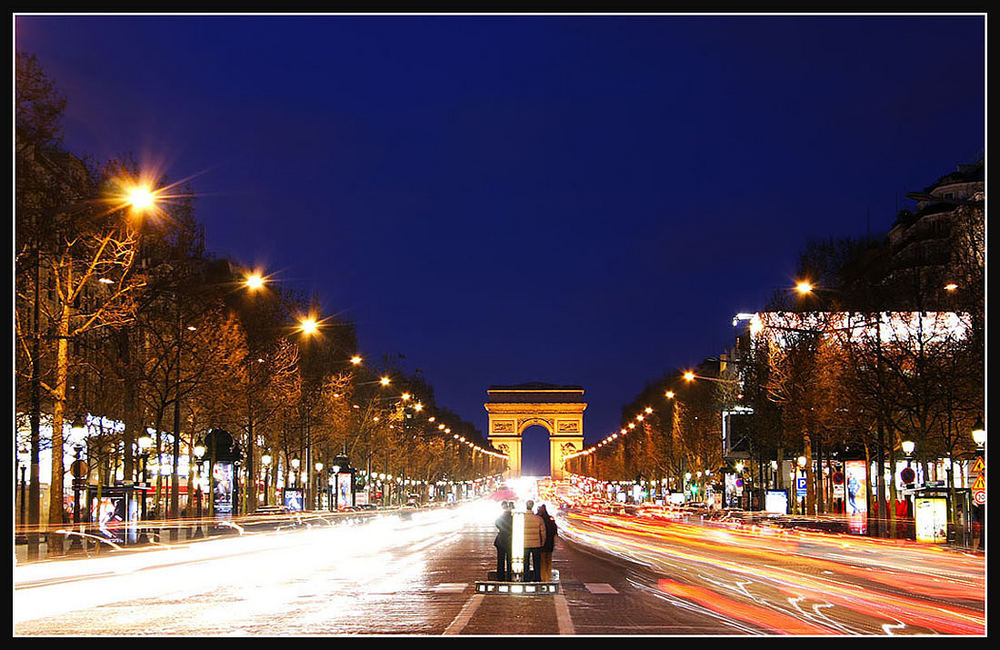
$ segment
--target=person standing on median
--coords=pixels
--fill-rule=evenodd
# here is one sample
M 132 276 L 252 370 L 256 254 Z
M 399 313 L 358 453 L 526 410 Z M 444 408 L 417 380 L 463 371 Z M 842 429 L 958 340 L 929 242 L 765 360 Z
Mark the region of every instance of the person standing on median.
M 533 512 L 534 502 L 530 500 L 526 502 L 526 512 L 524 516 L 524 536 L 525 558 L 524 574 L 527 582 L 539 582 L 541 577 L 540 566 L 541 548 L 546 542 L 546 529 L 543 520 Z M 528 564 L 530 558 L 530 571 Z
M 552 556 L 554 548 L 555 538 L 557 534 L 557 526 L 552 516 L 548 514 L 546 506 L 543 504 L 538 507 L 537 513 L 538 517 L 542 520 L 545 527 L 545 541 L 541 549 L 540 557 L 541 561 L 540 566 L 540 581 L 551 582 L 552 576 Z
M 504 512 L 494 521 L 498 531 L 493 545 L 497 548 L 497 560 L 496 581 L 506 581 L 510 579 L 512 556 L 512 513 L 513 503 L 509 501 L 503 501 L 501 505 Z

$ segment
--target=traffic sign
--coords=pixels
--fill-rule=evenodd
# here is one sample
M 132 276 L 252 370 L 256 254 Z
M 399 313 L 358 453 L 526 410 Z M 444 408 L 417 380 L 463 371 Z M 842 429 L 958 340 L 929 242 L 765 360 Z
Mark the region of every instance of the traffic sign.
M 86 462 L 81 460 L 75 460 L 71 465 L 71 472 L 75 479 L 81 479 L 86 477 L 88 472 L 88 466 Z
M 803 477 L 796 479 L 796 488 L 797 496 L 801 497 L 806 496 L 807 492 L 807 479 Z
M 984 461 L 982 457 L 977 457 L 969 473 L 974 475 L 977 474 L 983 474 L 985 467 Z
M 971 489 L 975 491 L 978 490 L 985 490 L 985 478 L 984 474 L 979 474 L 973 483 Z
M 909 484 L 914 482 L 915 478 L 915 471 L 911 468 L 908 467 L 903 469 L 900 473 L 900 478 L 904 484 Z
M 985 490 L 973 490 L 973 500 L 976 505 L 984 505 L 986 499 L 985 494 Z

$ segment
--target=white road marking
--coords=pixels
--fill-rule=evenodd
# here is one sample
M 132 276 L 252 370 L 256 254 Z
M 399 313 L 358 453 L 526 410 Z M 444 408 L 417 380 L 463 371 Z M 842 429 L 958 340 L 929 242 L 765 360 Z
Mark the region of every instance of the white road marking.
M 575 629 L 570 614 L 567 600 L 563 594 L 554 595 L 558 627 L 558 631 L 560 635 L 575 635 Z
M 481 603 L 486 596 L 482 594 L 477 594 L 470 598 L 456 617 L 443 633 L 445 635 L 456 635 L 461 633 L 461 632 L 469 622 Z
M 459 593 L 464 592 L 468 584 L 469 583 L 439 583 L 434 589 L 435 592 L 442 593 Z
M 584 583 L 585 588 L 590 592 L 594 594 L 615 594 L 620 593 L 608 583 Z

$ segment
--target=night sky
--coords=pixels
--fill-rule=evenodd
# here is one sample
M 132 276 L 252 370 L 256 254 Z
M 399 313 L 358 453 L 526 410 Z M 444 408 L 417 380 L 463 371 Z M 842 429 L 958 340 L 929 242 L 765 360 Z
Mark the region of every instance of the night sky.
M 19 16 L 14 23 L 17 50 L 34 54 L 68 99 L 63 140 L 70 151 L 105 159 L 125 150 L 161 163 L 173 179 L 193 176 L 199 220 L 206 225 L 208 249 L 250 265 L 260 264 L 288 285 L 319 294 L 325 313 L 356 321 L 362 353 L 371 361 L 402 352 L 406 371 L 420 369 L 435 388 L 437 401 L 486 430 L 486 386 L 536 381 L 585 386 L 587 443 L 618 427 L 621 408 L 650 381 L 679 366 L 692 366 L 732 341 L 732 314 L 760 308 L 774 289 L 791 284 L 798 252 L 809 238 L 864 235 L 869 212 L 873 232 L 886 232 L 899 209 L 913 205 L 903 196 L 984 155 L 984 17 L 363 17 Z

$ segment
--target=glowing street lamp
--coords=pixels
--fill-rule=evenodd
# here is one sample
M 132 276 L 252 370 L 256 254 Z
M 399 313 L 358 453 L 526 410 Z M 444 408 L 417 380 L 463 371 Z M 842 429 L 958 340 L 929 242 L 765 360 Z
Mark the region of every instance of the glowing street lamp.
M 389 377 L 385 376 L 384 376 L 380 378 L 380 383 L 382 387 L 390 385 L 391 381 Z
M 694 380 L 695 379 L 695 375 L 692 371 L 688 371 L 683 374 L 683 376 L 684 380 L 690 382 Z
M 665 394 L 666 398 L 670 399 L 674 399 L 676 394 L 672 390 L 668 390 Z
M 971 434 L 976 445 L 981 449 L 984 447 L 986 440 L 986 432 L 984 423 L 982 417 L 980 416 L 973 426 Z
M 310 336 L 314 334 L 318 331 L 318 324 L 314 317 L 308 317 L 301 320 L 299 326 L 300 331 L 307 336 Z
M 901 443 L 901 447 L 903 451 L 907 458 L 911 457 L 915 448 L 915 442 L 908 440 Z
M 256 291 L 262 289 L 265 284 L 265 279 L 259 272 L 254 272 L 245 277 L 244 285 L 251 291 Z
M 813 290 L 813 286 L 809 282 L 805 281 L 801 281 L 796 284 L 795 289 L 798 293 L 803 295 L 811 293 Z
M 955 283 L 949 283 L 943 286 L 946 291 L 953 292 L 957 290 L 959 286 Z
M 352 365 L 358 365 L 362 363 L 362 357 L 358 355 L 355 355 L 351 357 L 350 361 Z
M 143 212 L 155 206 L 156 200 L 156 195 L 147 185 L 138 185 L 127 189 L 125 199 L 127 204 L 134 210 Z

